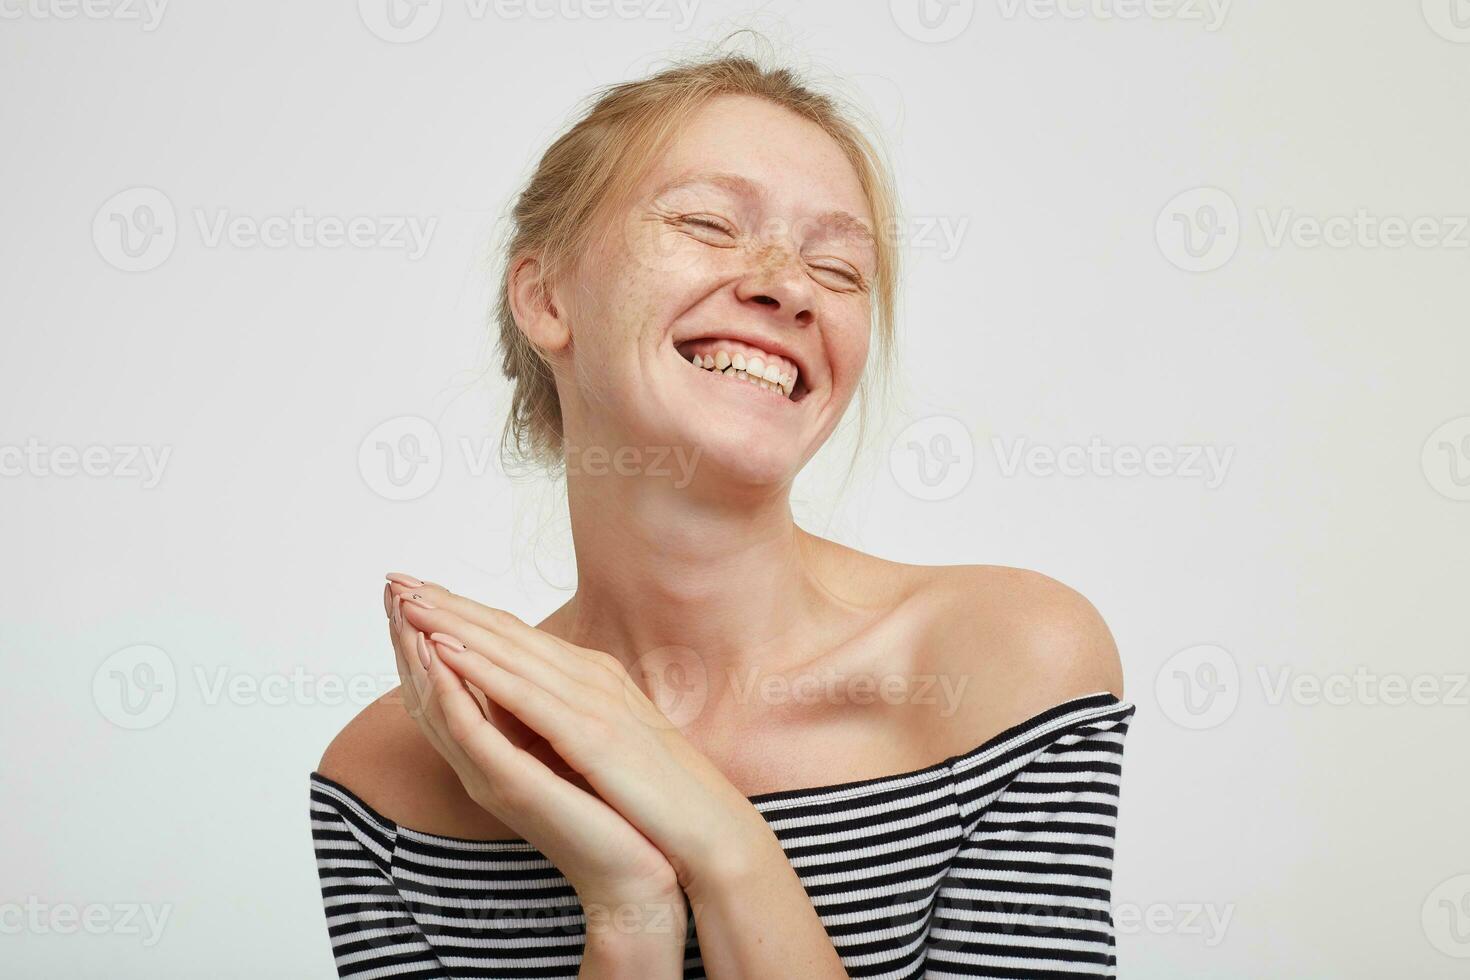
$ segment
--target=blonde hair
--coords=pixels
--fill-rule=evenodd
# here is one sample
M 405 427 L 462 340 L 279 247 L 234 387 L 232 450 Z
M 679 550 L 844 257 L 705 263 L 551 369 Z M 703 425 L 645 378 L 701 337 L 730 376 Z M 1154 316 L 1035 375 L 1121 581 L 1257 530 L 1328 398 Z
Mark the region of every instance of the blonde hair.
M 531 255 L 540 261 L 542 289 L 573 270 L 608 210 L 624 200 L 688 120 L 713 98 L 724 95 L 754 96 L 785 108 L 818 125 L 836 142 L 853 166 L 873 218 L 876 267 L 870 286 L 874 351 L 859 387 L 859 442 L 862 436 L 872 384 L 886 385 L 893 355 L 899 254 L 891 232 L 897 225 L 897 207 L 891 172 L 877 146 L 848 116 L 856 110 L 810 87 L 789 67 L 763 67 L 748 56 L 725 54 L 679 62 L 646 78 L 606 86 L 590 94 L 582 116 L 548 147 L 510 210 L 494 317 L 505 376 L 515 384 L 501 443 L 503 457 L 555 470 L 562 462 L 562 412 L 549 361 L 516 325 L 510 302 L 511 275 L 518 261 Z

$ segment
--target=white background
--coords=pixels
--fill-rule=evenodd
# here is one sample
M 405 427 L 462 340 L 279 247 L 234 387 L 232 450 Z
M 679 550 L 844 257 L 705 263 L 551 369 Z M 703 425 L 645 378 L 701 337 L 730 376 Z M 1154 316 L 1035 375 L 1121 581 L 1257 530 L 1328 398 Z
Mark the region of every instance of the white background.
M 389 40 L 381 2 L 206 4 L 73 8 L 60 0 L 0 1 L 0 457 L 3 825 L 0 843 L 0 973 L 42 977 L 331 976 L 308 827 L 306 778 L 329 739 L 392 674 L 379 600 L 383 572 L 403 569 L 537 620 L 568 595 L 567 545 L 544 490 L 507 480 L 491 454 L 506 396 L 489 342 L 484 249 L 510 196 L 579 100 L 596 86 L 638 76 L 745 23 L 761 28 L 781 56 L 869 106 L 894 159 L 907 218 L 900 391 L 846 491 L 836 485 L 841 452 L 823 458 L 801 487 L 806 526 L 898 561 L 1031 566 L 1078 588 L 1098 606 L 1117 637 L 1137 715 L 1126 753 L 1115 889 L 1122 977 L 1464 977 L 1470 962 L 1470 801 L 1464 770 L 1470 522 L 1470 233 L 1454 221 L 1470 211 L 1470 25 L 1465 0 L 1390 3 L 1242 0 L 1223 12 L 1155 0 L 1153 17 L 1126 0 L 933 2 L 927 30 L 909 2 L 721 4 L 628 3 L 622 16 L 574 3 L 483 8 L 458 0 L 421 7 L 417 41 Z M 209 236 L 220 218 L 252 227 L 299 209 L 313 222 L 365 217 L 388 239 L 359 248 L 306 238 L 277 248 Z M 1103 449 L 1167 447 L 1162 471 L 1126 477 L 1092 464 L 1074 476 L 1007 461 L 1013 448 L 1065 451 L 1096 439 Z M 396 502 L 376 443 L 406 448 L 407 416 L 429 419 L 441 473 Z M 117 221 L 145 221 L 136 187 L 162 193 L 161 235 L 129 261 Z M 24 919 L 26 905 L 97 916 L 93 935 Z M 394 245 L 394 217 L 434 223 L 422 256 Z M 1310 225 L 1363 212 L 1338 245 L 1312 244 Z M 130 904 L 169 916 L 155 942 L 122 921 Z M 1424 243 L 1387 247 L 1378 235 L 1425 217 Z M 67 474 L 66 451 L 92 448 L 100 475 Z M 140 447 L 167 456 L 159 479 L 126 457 Z M 1214 480 L 1185 447 L 1229 460 Z M 1418 682 L 1424 704 L 1379 695 Z M 314 685 L 324 678 L 358 685 L 356 698 Z M 1299 677 L 1345 696 L 1315 698 Z

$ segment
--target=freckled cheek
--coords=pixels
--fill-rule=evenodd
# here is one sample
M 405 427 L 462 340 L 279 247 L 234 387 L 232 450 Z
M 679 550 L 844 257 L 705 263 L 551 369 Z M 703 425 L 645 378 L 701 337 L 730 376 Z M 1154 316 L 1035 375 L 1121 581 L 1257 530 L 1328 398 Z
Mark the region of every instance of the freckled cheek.
M 592 287 L 593 296 L 588 308 L 596 308 L 577 342 L 577 349 L 599 377 L 607 377 L 610 365 L 638 361 L 647 352 L 655 350 L 663 341 L 676 310 L 667 286 L 634 264 L 609 267 L 618 269 L 602 283 Z

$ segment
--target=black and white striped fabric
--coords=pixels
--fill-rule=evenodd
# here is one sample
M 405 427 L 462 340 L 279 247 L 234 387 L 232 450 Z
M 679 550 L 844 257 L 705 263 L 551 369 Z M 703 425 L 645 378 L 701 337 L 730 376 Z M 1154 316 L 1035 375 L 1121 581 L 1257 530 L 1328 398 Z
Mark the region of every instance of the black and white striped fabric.
M 1123 742 L 1135 707 L 1106 692 L 1066 701 L 1003 732 L 970 751 L 917 771 L 823 787 L 766 793 L 749 798 L 775 831 L 850 976 L 869 978 L 997 978 L 1039 980 L 1115 976 L 1111 875 Z M 371 809 L 347 788 L 314 772 L 310 776 L 311 822 L 328 928 L 339 976 L 359 978 L 574 978 L 585 938 L 585 921 L 573 888 L 548 860 L 525 841 L 469 841 L 402 828 Z M 706 977 L 691 922 L 684 972 L 686 980 Z

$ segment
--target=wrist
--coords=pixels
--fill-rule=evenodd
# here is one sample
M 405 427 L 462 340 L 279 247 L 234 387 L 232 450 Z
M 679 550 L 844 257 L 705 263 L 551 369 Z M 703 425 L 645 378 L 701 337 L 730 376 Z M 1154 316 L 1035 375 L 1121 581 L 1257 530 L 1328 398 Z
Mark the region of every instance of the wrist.
M 595 942 L 613 952 L 663 945 L 683 947 L 687 934 L 688 910 L 684 893 L 675 885 L 667 889 L 628 891 L 609 893 L 579 891 L 578 895 L 586 922 L 586 931 L 589 944 Z
M 681 935 L 675 943 L 674 937 L 645 932 L 623 933 L 615 930 L 595 931 L 589 929 L 584 946 L 578 976 L 586 980 L 650 980 L 657 977 L 677 980 L 683 976 L 685 945 Z
M 737 894 L 748 888 L 755 880 L 775 867 L 791 870 L 779 840 L 764 819 L 757 814 L 761 826 L 751 828 L 750 834 L 739 841 L 729 841 L 705 849 L 698 860 L 685 869 L 682 884 L 691 906 L 695 907 L 729 894 Z

